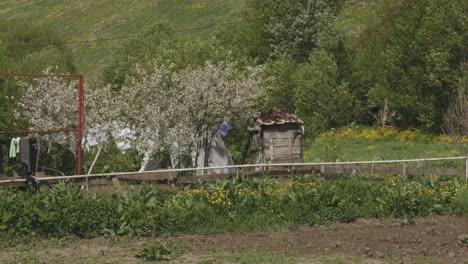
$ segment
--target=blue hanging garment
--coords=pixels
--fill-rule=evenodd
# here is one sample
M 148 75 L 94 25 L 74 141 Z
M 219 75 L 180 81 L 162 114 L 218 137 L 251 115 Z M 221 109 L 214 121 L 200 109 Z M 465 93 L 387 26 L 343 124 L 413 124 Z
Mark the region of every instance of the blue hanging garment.
M 223 139 L 228 135 L 229 127 L 229 126 L 228 122 L 223 122 L 217 132 L 220 134 Z

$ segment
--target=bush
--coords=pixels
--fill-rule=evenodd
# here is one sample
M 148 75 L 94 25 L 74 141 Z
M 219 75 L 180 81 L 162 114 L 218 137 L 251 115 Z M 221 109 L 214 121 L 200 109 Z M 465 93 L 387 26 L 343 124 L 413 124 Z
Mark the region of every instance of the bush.
M 299 226 L 340 222 L 351 222 L 358 218 L 381 218 L 394 217 L 410 220 L 415 217 L 433 214 L 443 214 L 468 215 L 468 184 L 459 184 L 463 179 L 416 178 L 412 180 L 397 176 L 388 177 L 384 179 L 364 178 L 357 176 L 343 176 L 334 182 L 319 179 L 313 175 L 295 178 L 291 184 L 281 185 L 269 178 L 233 178 L 222 181 L 202 184 L 193 188 L 188 187 L 176 193 L 155 189 L 145 186 L 137 191 L 122 191 L 112 196 L 104 194 L 92 194 L 81 190 L 76 186 L 61 183 L 54 186 L 49 192 L 36 194 L 26 191 L 9 190 L 0 192 L 0 234 L 4 243 L 10 239 L 32 238 L 36 237 L 57 238 L 72 236 L 89 238 L 102 235 L 121 236 L 125 235 L 140 236 L 157 236 L 161 234 L 270 231 Z
M 467 216 L 468 216 L 468 189 L 466 188 L 460 191 L 459 191 L 455 197 L 455 201 L 456 207 L 455 212 L 460 215 Z

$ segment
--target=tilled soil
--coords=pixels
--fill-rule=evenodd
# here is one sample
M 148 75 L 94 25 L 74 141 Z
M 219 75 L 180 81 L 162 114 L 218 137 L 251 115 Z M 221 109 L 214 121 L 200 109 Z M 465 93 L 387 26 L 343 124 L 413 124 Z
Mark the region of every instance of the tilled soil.
M 193 253 L 208 254 L 210 244 L 226 249 L 244 247 L 260 248 L 269 251 L 280 252 L 294 252 L 300 255 L 333 254 L 358 255 L 363 258 L 380 259 L 400 263 L 425 263 L 417 261 L 432 258 L 446 261 L 446 263 L 468 263 L 468 244 L 461 244 L 458 239 L 459 234 L 468 234 L 468 218 L 439 216 L 438 217 L 424 218 L 417 219 L 414 224 L 403 224 L 398 219 L 380 220 L 373 219 L 369 220 L 361 219 L 353 223 L 316 226 L 295 229 L 285 232 L 264 233 L 258 234 L 221 235 L 186 236 L 174 239 L 178 241 L 190 241 L 193 247 Z
M 414 223 L 404 224 L 398 219 L 372 220 L 362 219 L 350 224 L 339 224 L 304 227 L 282 232 L 234 234 L 198 235 L 185 235 L 158 239 L 165 242 L 188 247 L 188 251 L 170 262 L 175 263 L 240 263 L 223 257 L 234 254 L 244 254 L 241 252 L 266 252 L 288 256 L 287 260 L 274 263 L 441 263 L 468 263 L 468 244 L 462 244 L 458 239 L 459 234 L 468 234 L 468 218 L 462 217 L 436 216 L 416 219 Z M 155 238 L 98 238 L 90 239 L 55 241 L 40 241 L 25 245 L 0 249 L 0 263 L 134 263 L 142 261 L 134 256 L 144 248 L 155 243 Z M 338 261 L 330 260 L 330 256 L 346 256 Z M 267 261 L 255 260 L 251 263 L 270 263 Z M 241 263 L 250 263 L 249 259 Z

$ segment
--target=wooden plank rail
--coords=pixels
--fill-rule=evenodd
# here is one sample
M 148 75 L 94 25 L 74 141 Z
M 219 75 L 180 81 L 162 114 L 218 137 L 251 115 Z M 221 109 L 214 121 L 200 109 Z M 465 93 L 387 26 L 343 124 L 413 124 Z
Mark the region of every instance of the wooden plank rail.
M 135 174 L 129 173 L 124 175 L 120 175 L 116 176 L 119 180 L 126 181 L 147 181 L 162 180 L 166 180 L 175 178 L 174 173 L 170 172 L 158 171 L 160 172 L 150 172 L 142 174 Z
M 244 175 L 250 177 L 267 176 L 272 177 L 291 176 L 295 174 L 321 173 L 326 174 L 386 174 L 427 175 L 431 174 L 438 175 L 464 175 L 468 178 L 468 168 L 431 168 L 425 166 L 427 161 L 450 160 L 465 160 L 468 167 L 468 157 L 454 157 L 450 158 L 434 158 L 406 160 L 369 161 L 345 162 L 299 163 L 254 164 L 242 165 L 224 166 L 205 168 L 163 169 L 153 171 L 137 172 L 110 173 L 87 175 L 59 176 L 51 176 L 43 175 L 36 177 L 31 177 L 29 181 L 34 180 L 40 184 L 54 184 L 60 181 L 70 181 L 80 185 L 92 186 L 105 185 L 113 185 L 120 189 L 120 181 L 133 181 L 137 182 L 148 181 L 162 181 L 164 185 L 169 180 L 174 183 L 185 184 L 197 183 L 225 179 L 231 175 Z M 224 169 L 231 168 L 237 169 L 235 173 L 225 174 L 213 174 L 186 176 L 177 176 L 177 173 L 186 172 L 196 173 L 198 171 L 213 169 Z M 26 187 L 28 180 L 18 177 L 0 178 L 0 187 Z M 374 166 L 376 164 L 389 164 L 391 163 L 404 163 L 403 167 Z M 423 167 L 415 168 L 405 166 L 409 162 L 418 162 Z M 369 164 L 372 166 L 359 166 L 359 164 Z M 258 170 L 261 168 L 266 168 L 266 170 Z

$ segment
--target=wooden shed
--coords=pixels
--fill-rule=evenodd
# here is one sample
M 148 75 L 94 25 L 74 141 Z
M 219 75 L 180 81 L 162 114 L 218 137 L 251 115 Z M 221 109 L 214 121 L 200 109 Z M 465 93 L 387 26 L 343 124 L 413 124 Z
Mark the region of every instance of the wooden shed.
M 293 114 L 287 111 L 281 110 L 272 110 L 267 112 L 260 112 L 259 116 L 255 119 L 253 128 L 251 128 L 249 141 L 251 157 L 255 164 L 268 163 L 294 163 L 303 162 L 303 155 L 302 144 L 304 136 L 303 121 Z

